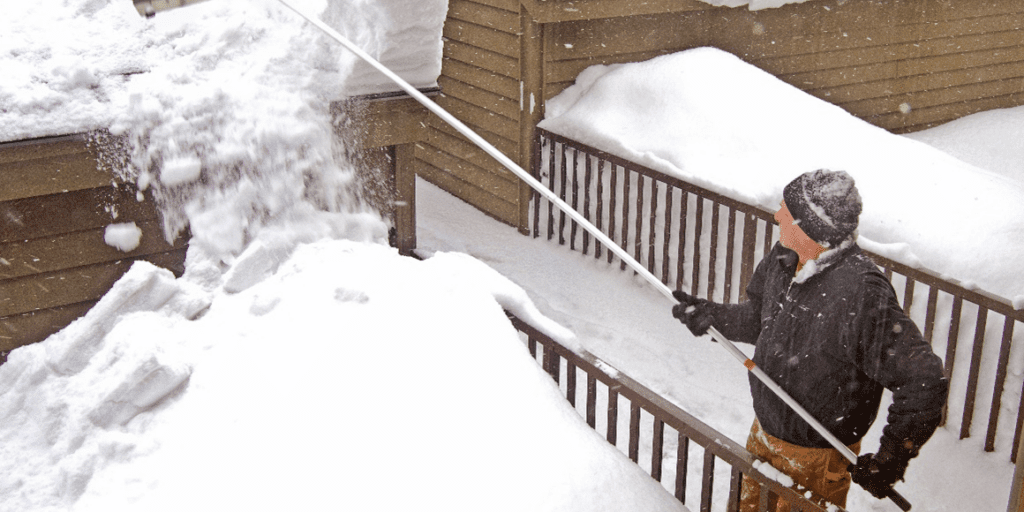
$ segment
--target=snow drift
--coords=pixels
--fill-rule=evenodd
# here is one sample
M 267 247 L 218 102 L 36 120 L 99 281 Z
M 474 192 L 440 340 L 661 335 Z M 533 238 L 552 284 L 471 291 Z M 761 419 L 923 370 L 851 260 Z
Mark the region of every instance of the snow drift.
M 778 208 L 784 185 L 803 172 L 824 168 L 845 170 L 854 177 L 865 204 L 859 228 L 864 247 L 910 265 L 924 268 L 1011 299 L 1024 294 L 1024 276 L 1014 270 L 1024 246 L 1024 183 L 973 166 L 929 146 L 885 131 L 809 95 L 727 53 L 703 47 L 632 64 L 588 67 L 574 84 L 546 104 L 546 118 L 539 126 L 734 198 L 773 211 Z

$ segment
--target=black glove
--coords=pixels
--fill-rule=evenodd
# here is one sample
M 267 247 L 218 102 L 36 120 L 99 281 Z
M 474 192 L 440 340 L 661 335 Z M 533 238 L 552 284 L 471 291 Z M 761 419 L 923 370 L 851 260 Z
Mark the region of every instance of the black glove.
M 889 496 L 896 481 L 902 481 L 911 455 L 909 451 L 899 450 L 895 454 L 891 451 L 886 449 L 885 442 L 877 454 L 867 454 L 859 456 L 855 465 L 850 465 L 849 469 L 853 481 L 879 499 L 883 499 Z
M 671 295 L 680 303 L 672 307 L 672 315 L 685 325 L 696 336 L 700 336 L 706 334 L 708 329 L 712 324 L 714 320 L 712 310 L 714 304 L 706 300 L 697 298 L 676 289 Z

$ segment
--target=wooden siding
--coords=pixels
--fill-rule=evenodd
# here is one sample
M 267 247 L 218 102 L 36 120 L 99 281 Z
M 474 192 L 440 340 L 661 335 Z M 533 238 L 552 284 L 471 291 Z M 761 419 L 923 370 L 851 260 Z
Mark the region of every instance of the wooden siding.
M 441 76 L 438 81 L 442 94 L 436 100 L 441 107 L 450 112 L 509 157 L 523 165 L 523 152 L 521 144 L 521 75 L 520 56 L 521 22 L 519 0 L 450 0 L 448 17 L 444 29 L 445 42 Z M 430 114 L 426 139 L 416 147 L 418 174 L 501 221 L 514 225 L 519 224 L 522 210 L 520 185 L 514 175 L 436 116 Z
M 181 274 L 188 237 L 180 237 L 173 245 L 165 242 L 160 220 L 153 201 L 138 201 L 136 188 L 118 183 L 110 173 L 98 168 L 96 155 L 91 151 L 86 136 L 77 135 L 0 144 L 0 352 L 43 339 L 85 313 L 136 260 L 146 260 Z M 104 243 L 105 226 L 120 222 L 134 222 L 144 232 L 139 246 L 126 254 Z

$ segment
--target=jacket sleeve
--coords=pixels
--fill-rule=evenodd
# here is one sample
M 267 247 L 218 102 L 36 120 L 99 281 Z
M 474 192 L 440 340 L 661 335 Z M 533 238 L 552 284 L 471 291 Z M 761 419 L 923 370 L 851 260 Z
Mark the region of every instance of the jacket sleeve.
M 762 259 L 755 270 L 746 289 L 747 300 L 739 304 L 713 304 L 712 309 L 713 325 L 728 338 L 733 341 L 754 344 L 758 338 L 761 330 L 760 315 L 766 275 L 769 266 L 776 251 L 772 251 L 769 255 Z
M 916 456 L 920 448 L 931 436 L 940 424 L 942 411 L 948 395 L 948 381 L 945 377 L 941 359 L 935 354 L 914 323 L 903 311 L 889 282 L 880 275 L 867 274 L 865 284 L 859 326 L 861 342 L 856 356 L 861 372 L 893 392 L 893 402 L 888 411 L 887 425 L 883 430 L 881 447 L 906 460 Z

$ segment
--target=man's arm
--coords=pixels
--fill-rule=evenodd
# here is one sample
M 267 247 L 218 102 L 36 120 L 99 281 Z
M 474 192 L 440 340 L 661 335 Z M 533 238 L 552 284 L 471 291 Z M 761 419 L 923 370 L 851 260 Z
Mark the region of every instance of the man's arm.
M 890 284 L 880 276 L 869 276 L 862 313 L 861 334 L 861 350 L 858 356 L 860 370 L 893 392 L 893 402 L 888 411 L 887 424 L 884 428 L 878 453 L 861 456 L 852 471 L 855 481 L 873 493 L 902 479 L 910 459 L 917 456 L 921 447 L 934 433 L 941 421 L 941 414 L 948 395 L 948 381 L 944 375 L 942 362 L 923 338 L 917 326 L 907 317 L 898 303 Z

